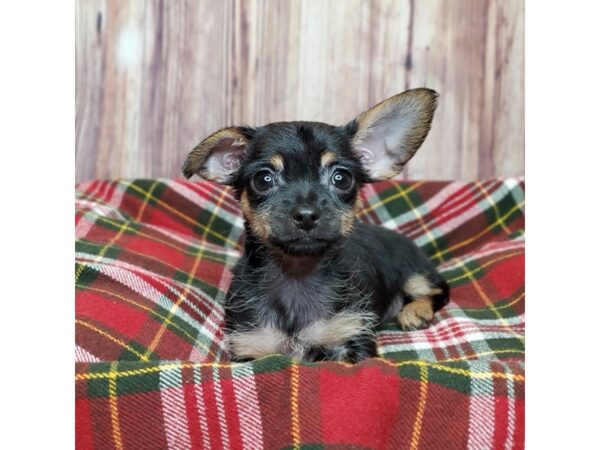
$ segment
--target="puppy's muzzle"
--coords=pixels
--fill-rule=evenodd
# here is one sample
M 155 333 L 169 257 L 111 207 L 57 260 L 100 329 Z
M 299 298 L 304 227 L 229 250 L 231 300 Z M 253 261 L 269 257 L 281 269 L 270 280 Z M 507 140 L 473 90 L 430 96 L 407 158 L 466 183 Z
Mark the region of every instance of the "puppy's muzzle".
M 297 227 L 303 230 L 307 231 L 312 230 L 316 226 L 318 221 L 320 217 L 320 210 L 315 207 L 311 206 L 301 205 L 303 206 L 296 206 L 292 211 L 292 217 L 294 222 Z

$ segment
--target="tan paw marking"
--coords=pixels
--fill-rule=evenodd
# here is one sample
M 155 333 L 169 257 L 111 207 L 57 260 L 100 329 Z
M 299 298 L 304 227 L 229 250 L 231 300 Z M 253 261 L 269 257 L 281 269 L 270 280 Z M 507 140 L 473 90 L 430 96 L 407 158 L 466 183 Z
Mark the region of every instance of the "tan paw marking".
M 368 334 L 373 333 L 373 328 L 376 318 L 374 314 L 364 311 L 342 311 L 325 320 L 319 320 L 304 328 L 298 333 L 297 338 L 301 341 L 309 345 L 318 345 L 326 347 L 330 347 L 342 345 L 353 337 L 363 334 Z
M 426 278 L 422 275 L 418 274 L 414 274 L 405 282 L 404 287 L 404 291 L 413 298 L 426 297 L 442 293 L 441 289 L 436 287 Z
M 430 299 L 422 299 L 416 299 L 410 303 L 404 306 L 400 313 L 396 316 L 402 330 L 406 331 L 423 329 L 429 325 L 433 318 L 434 314 L 432 303 Z
M 284 353 L 288 346 L 288 340 L 286 335 L 282 332 L 272 327 L 263 327 L 248 331 L 234 332 L 227 334 L 225 340 L 230 352 L 238 357 L 245 358 L 256 358 L 267 355 L 277 353 Z

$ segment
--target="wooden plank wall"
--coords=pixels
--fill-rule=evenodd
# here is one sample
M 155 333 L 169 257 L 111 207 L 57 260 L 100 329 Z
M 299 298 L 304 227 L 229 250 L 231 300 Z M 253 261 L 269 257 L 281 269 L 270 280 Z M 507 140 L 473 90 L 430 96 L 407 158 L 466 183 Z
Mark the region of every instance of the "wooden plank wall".
M 157 1 L 127 0 L 78 0 L 76 11 L 76 180 L 95 178 L 178 177 L 184 156 L 198 141 L 220 127 L 233 124 L 259 125 L 280 120 L 314 120 L 342 124 L 373 104 L 407 88 L 427 86 L 442 94 L 432 130 L 422 149 L 409 164 L 402 177 L 413 179 L 470 179 L 522 174 L 524 170 L 524 8 L 522 0 L 223 0 Z

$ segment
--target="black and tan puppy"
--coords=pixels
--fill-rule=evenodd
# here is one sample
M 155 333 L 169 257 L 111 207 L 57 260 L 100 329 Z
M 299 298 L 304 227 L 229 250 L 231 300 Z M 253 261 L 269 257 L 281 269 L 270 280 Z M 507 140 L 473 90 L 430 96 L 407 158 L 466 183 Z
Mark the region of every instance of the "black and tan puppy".
M 410 240 L 393 231 L 362 223 L 355 217 L 359 207 L 358 191 L 363 184 L 391 178 L 399 173 L 421 145 L 429 131 L 438 95 L 430 89 L 413 89 L 397 95 L 375 106 L 343 127 L 314 122 L 280 122 L 257 128 L 233 127 L 220 130 L 205 139 L 188 156 L 182 169 L 187 178 L 195 174 L 233 187 L 245 218 L 246 237 L 244 254 L 233 270 L 234 276 L 225 304 L 227 341 L 233 360 L 247 360 L 274 353 L 282 353 L 306 360 L 342 360 L 354 362 L 376 354 L 375 329 L 385 321 L 396 319 L 404 331 L 426 328 L 436 311 L 448 302 L 449 287 L 428 260 Z

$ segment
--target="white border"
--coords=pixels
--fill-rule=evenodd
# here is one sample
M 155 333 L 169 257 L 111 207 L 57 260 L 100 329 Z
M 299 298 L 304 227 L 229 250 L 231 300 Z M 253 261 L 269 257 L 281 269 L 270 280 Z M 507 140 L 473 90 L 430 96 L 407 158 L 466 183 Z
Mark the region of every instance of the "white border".
M 2 448 L 55 448 L 66 449 L 74 447 L 74 240 L 74 23 L 74 1 L 36 1 L 31 2 L 3 2 L 0 8 L 0 54 L 3 60 L 0 75 L 1 152 L 2 212 L 2 293 L 3 313 L 0 363 L 2 367 Z
M 594 283 L 600 280 L 600 265 L 598 261 L 600 219 L 598 195 L 600 191 L 599 160 L 600 148 L 598 137 L 600 132 L 599 63 L 600 24 L 599 3 L 590 1 L 545 1 L 526 3 L 526 229 L 526 322 L 526 449 L 591 448 L 598 443 L 598 367 L 600 318 L 600 294 Z

